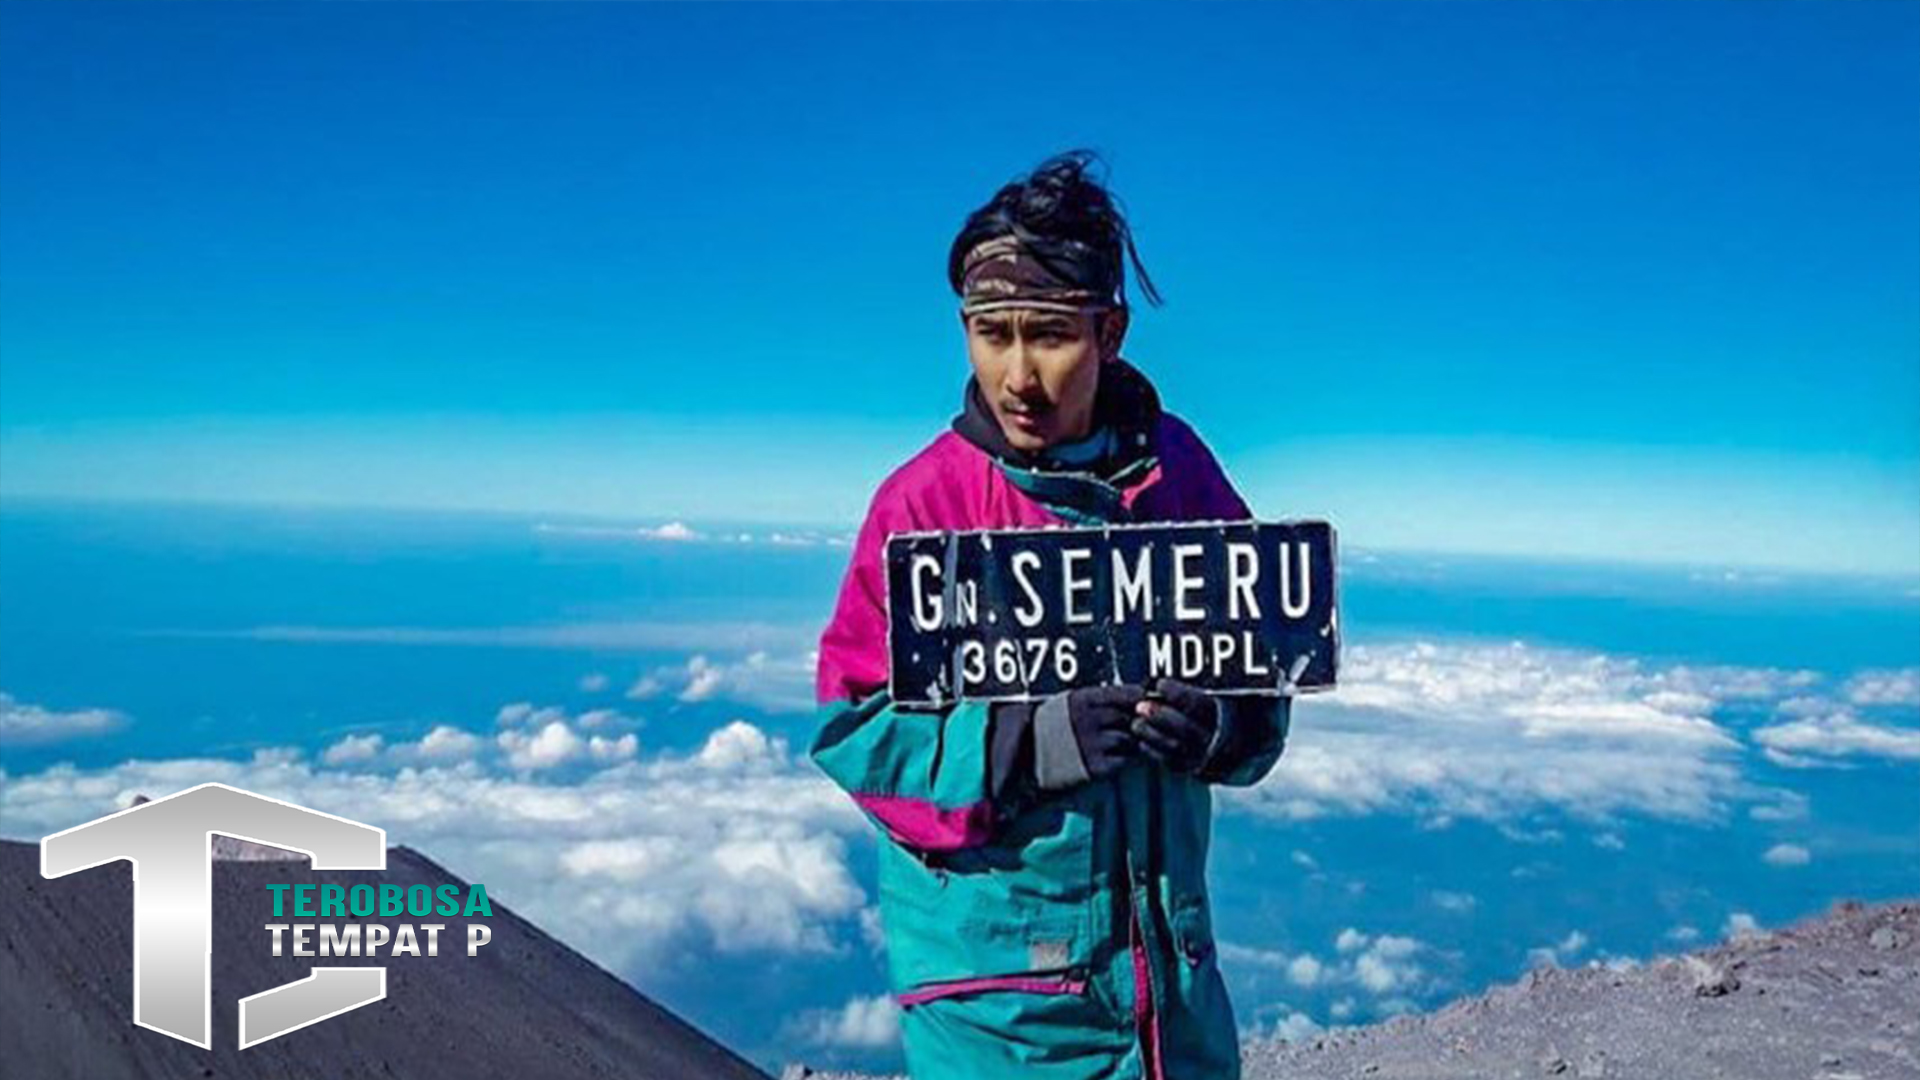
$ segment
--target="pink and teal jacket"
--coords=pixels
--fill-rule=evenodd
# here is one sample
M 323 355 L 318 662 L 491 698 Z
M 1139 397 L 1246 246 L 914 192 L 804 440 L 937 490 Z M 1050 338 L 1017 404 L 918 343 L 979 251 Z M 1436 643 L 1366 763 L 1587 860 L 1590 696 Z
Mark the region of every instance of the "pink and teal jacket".
M 1268 773 L 1282 753 L 1289 726 L 1289 699 L 1224 698 L 1222 747 L 1203 775 L 1175 774 L 1145 758 L 1109 778 L 1040 798 L 995 783 L 993 707 L 967 700 L 939 711 L 912 711 L 889 701 L 884 541 L 896 532 L 1054 526 L 1095 521 L 1236 520 L 1252 516 L 1206 447 L 1186 424 L 1161 410 L 1150 384 L 1122 360 L 1103 367 L 1100 405 L 1128 452 L 1124 464 L 1096 475 L 1031 467 L 1003 448 L 975 388 L 960 420 L 881 483 L 860 531 L 832 621 L 822 635 L 816 686 L 822 714 L 810 755 L 878 828 L 880 908 L 909 1069 L 916 1080 L 1096 1080 L 1218 1080 L 1240 1075 L 1237 1026 L 1216 961 L 1206 878 L 1213 784 L 1252 785 Z

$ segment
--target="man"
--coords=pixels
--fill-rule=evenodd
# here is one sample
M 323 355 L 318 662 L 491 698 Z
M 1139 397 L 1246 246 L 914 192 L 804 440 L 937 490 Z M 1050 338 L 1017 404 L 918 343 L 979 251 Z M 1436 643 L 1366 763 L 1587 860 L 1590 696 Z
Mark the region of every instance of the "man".
M 973 372 L 954 426 L 891 475 L 875 493 L 818 658 L 822 722 L 810 753 L 880 829 L 880 906 L 908 1066 L 916 1080 L 1233 1078 L 1240 1074 L 1236 1025 L 1215 958 L 1205 877 L 1213 784 L 1253 785 L 1280 758 L 1290 722 L 1289 698 L 1217 698 L 1184 684 L 1082 687 L 1035 703 L 962 702 L 938 711 L 913 711 L 889 701 L 884 543 L 893 532 L 1022 528 L 1106 522 L 1248 519 L 1251 515 L 1204 445 L 1184 423 L 1162 410 L 1151 383 L 1119 355 L 1128 324 L 1125 260 L 1150 301 L 1158 300 L 1110 194 L 1087 173 L 1093 156 L 1079 151 L 1050 160 L 970 215 L 948 258 Z

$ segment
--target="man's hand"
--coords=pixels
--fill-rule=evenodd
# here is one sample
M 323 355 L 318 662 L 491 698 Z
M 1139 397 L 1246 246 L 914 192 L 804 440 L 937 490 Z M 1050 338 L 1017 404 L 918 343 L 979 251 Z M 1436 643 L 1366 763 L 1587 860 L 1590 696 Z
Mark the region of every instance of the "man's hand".
M 1218 702 L 1203 690 L 1174 679 L 1162 678 L 1155 685 L 1152 697 L 1134 705 L 1131 731 L 1143 749 L 1174 772 L 1195 772 L 1207 762 L 1220 726 L 1220 707 Z
M 1113 774 L 1138 754 L 1139 746 L 1131 732 L 1135 707 L 1146 698 L 1144 690 L 1136 685 L 1083 687 L 1055 695 L 1042 702 L 1034 713 L 1034 772 L 1037 785 L 1044 790 L 1060 790 Z

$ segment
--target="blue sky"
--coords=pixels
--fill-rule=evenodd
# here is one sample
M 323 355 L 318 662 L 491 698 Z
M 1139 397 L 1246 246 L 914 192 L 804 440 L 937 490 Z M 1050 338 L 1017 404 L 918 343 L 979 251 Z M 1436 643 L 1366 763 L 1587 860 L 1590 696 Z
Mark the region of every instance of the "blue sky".
M 1507 4 L 1258 6 L 8 5 L 0 56 L 0 494 L 513 509 L 565 514 L 846 524 L 884 471 L 941 427 L 956 402 L 965 364 L 941 265 L 953 229 L 997 184 L 1055 149 L 1102 148 L 1169 306 L 1140 313 L 1129 352 L 1214 445 L 1265 516 L 1328 516 L 1359 546 L 1920 573 L 1920 5 Z

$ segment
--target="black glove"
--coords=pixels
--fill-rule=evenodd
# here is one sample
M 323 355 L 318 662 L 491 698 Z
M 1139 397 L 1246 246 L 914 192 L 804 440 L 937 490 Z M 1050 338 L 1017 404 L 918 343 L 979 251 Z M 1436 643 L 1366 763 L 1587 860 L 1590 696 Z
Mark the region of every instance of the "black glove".
M 1136 709 L 1136 719 L 1131 728 L 1142 749 L 1174 772 L 1194 772 L 1204 766 L 1210 756 L 1221 722 L 1221 709 L 1218 701 L 1201 689 L 1171 678 L 1162 678 L 1155 683 L 1153 700 L 1143 701 Z
M 1135 706 L 1145 699 L 1145 692 L 1135 685 L 1084 687 L 1056 694 L 1038 702 L 1004 703 L 994 706 L 990 783 L 996 795 L 1007 789 L 1008 781 L 1018 777 L 1041 791 L 1059 791 L 1110 775 L 1138 755 L 1139 745 L 1132 733 Z

